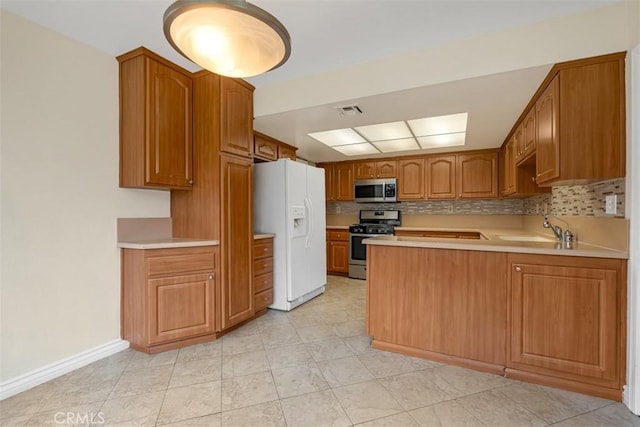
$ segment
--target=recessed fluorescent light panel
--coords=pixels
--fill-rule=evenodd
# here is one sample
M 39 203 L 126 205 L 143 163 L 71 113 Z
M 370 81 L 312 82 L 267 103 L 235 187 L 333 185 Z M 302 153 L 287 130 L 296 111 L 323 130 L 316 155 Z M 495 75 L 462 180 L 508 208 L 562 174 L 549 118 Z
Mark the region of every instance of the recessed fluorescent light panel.
M 464 145 L 466 136 L 467 119 L 468 113 L 459 113 L 450 115 L 370 125 L 312 133 L 309 136 L 330 147 L 348 156 L 406 151 Z

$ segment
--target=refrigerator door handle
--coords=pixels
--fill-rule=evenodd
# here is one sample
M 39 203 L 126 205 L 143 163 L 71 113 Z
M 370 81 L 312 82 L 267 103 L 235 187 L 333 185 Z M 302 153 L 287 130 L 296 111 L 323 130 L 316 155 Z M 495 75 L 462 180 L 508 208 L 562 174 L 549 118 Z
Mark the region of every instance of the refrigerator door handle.
M 305 197 L 304 201 L 308 211 L 307 220 L 307 234 L 305 242 L 305 248 L 310 248 L 311 242 L 313 231 L 313 206 L 311 200 L 307 197 Z

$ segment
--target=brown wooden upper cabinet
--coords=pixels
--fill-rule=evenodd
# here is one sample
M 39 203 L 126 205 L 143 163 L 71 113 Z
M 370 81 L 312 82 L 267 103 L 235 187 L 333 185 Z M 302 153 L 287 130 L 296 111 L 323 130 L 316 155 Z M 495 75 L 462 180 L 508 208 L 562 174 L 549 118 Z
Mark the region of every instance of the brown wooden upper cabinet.
M 193 182 L 192 104 L 193 92 L 191 74 L 187 71 L 144 48 L 139 48 L 118 57 L 120 72 L 120 187 L 164 189 L 191 189 Z
M 537 179 L 538 185 L 571 185 L 625 176 L 625 120 L 624 65 L 625 52 L 558 64 L 556 73 L 535 103 L 537 139 L 536 158 Z
M 354 166 L 352 162 L 341 162 L 333 164 L 333 176 L 334 198 L 338 201 L 353 201 L 354 199 L 353 189 L 354 183 Z
M 424 188 L 424 158 L 414 158 L 412 159 L 404 159 L 398 161 L 397 194 L 397 200 L 419 200 L 424 199 L 425 195 Z
M 335 199 L 334 185 L 333 174 L 334 164 L 330 163 L 324 164 L 318 164 L 317 167 L 323 168 L 325 172 L 325 197 L 326 201 L 334 201 Z
M 281 144 L 278 145 L 278 159 L 285 158 L 292 160 L 296 160 L 296 152 L 297 148 L 292 147 L 281 143 Z
M 278 156 L 278 143 L 271 138 L 254 130 L 254 157 L 269 161 L 277 160 Z
M 427 157 L 425 161 L 426 199 L 456 199 L 456 155 L 444 155 L 438 156 Z
M 356 162 L 354 166 L 354 171 L 355 179 L 363 179 L 396 178 L 397 174 L 397 162 L 394 160 L 384 160 L 382 161 L 376 161 Z
M 518 144 L 516 156 L 516 163 L 519 164 L 526 160 L 536 152 L 536 129 L 535 125 L 536 123 L 535 118 L 536 114 L 535 107 L 532 107 L 528 112 L 520 126 L 522 128 L 519 139 L 517 139 Z
M 296 160 L 296 152 L 297 148 L 284 143 L 270 136 L 254 130 L 254 158 L 258 161 L 274 161 L 281 158 L 287 158 L 292 160 Z
M 253 86 L 241 80 L 221 77 L 220 82 L 221 104 L 222 108 L 220 113 L 221 125 L 221 130 L 220 151 L 247 157 L 253 157 L 254 140 L 253 133 Z
M 458 198 L 494 198 L 498 197 L 498 158 L 497 151 L 493 152 L 489 152 L 472 154 L 458 154 L 456 159 L 457 181 L 457 188 Z

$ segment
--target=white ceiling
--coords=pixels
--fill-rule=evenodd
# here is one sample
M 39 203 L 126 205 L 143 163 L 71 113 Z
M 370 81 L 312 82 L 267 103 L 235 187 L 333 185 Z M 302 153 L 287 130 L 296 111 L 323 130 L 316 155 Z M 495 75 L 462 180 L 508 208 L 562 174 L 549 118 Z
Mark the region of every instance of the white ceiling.
M 467 38 L 596 8 L 620 0 L 472 0 L 468 1 L 394 0 L 254 0 L 253 3 L 274 15 L 287 27 L 292 39 L 292 55 L 285 65 L 264 75 L 247 79 L 257 87 L 286 81 Z M 462 112 L 469 112 L 469 120 L 466 149 L 498 147 L 550 67 L 545 66 L 352 100 L 346 99 L 337 105 L 324 105 L 255 118 L 256 129 L 299 147 L 299 155 L 313 161 L 341 160 L 348 158 L 306 137 L 308 132 Z M 2 8 L 115 56 L 142 45 L 193 72 L 200 69 L 174 51 L 165 39 L 162 29 L 162 14 L 172 2 L 168 0 L 104 0 L 64 1 L 0 0 Z M 366 113 L 358 117 L 345 117 L 335 112 L 334 107 L 356 102 Z

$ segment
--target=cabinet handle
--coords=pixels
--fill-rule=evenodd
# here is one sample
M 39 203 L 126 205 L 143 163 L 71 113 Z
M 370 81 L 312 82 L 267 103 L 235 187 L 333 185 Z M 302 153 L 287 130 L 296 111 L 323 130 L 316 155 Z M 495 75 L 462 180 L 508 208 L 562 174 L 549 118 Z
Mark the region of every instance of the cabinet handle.
M 212 274 L 210 275 L 209 276 L 209 280 L 213 280 L 214 279 L 214 275 Z
M 269 282 L 268 281 L 266 278 L 263 282 L 264 286 L 265 285 Z
M 188 183 L 192 185 L 194 181 L 193 180 L 189 180 Z
M 517 272 L 521 272 L 522 271 L 521 267 L 517 266 L 519 267 L 515 267 L 515 271 Z
M 265 247 L 263 250 L 265 252 L 269 251 L 267 250 L 269 249 Z

